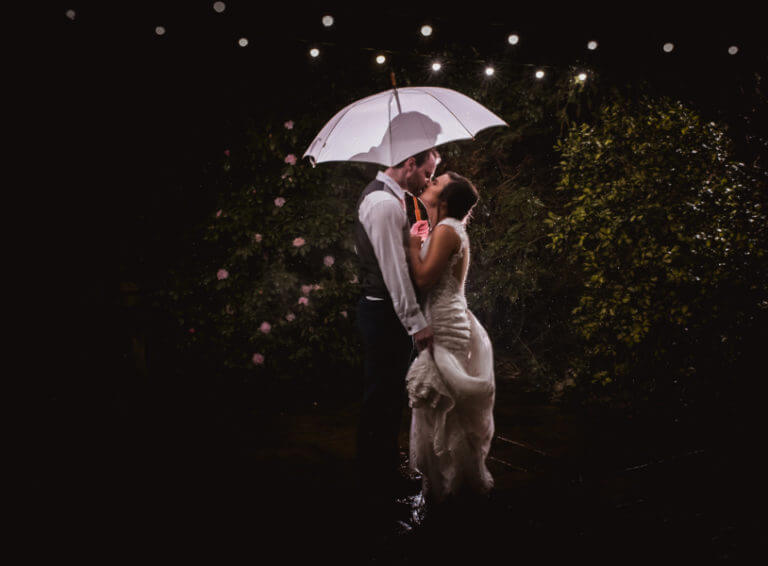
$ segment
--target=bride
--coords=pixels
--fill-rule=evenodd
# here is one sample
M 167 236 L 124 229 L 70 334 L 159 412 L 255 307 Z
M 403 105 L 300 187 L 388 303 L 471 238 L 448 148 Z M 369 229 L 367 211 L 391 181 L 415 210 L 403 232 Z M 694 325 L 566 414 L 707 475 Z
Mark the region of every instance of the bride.
M 412 364 L 406 378 L 412 417 L 410 436 L 410 467 L 422 475 L 422 492 L 428 504 L 442 502 L 449 496 L 488 493 L 493 485 L 493 479 L 485 464 L 494 430 L 493 409 L 495 393 L 492 346 L 485 330 L 467 307 L 464 288 L 470 257 L 469 239 L 465 227 L 470 212 L 479 198 L 476 188 L 466 178 L 448 171 L 433 181 L 435 192 L 439 192 L 437 203 L 437 223 L 422 247 L 420 236 L 411 235 L 409 256 L 415 282 L 425 302 L 425 315 L 434 332 L 434 347 L 422 351 Z

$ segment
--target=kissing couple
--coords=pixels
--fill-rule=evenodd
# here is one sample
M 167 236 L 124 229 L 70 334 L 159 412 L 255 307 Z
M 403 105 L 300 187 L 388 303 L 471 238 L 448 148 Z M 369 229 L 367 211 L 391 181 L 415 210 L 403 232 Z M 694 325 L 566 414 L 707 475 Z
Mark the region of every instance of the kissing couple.
M 470 243 L 466 224 L 480 196 L 471 181 L 451 171 L 434 178 L 440 156 L 434 146 L 380 172 L 365 188 L 358 202 L 354 236 L 360 269 L 358 277 L 363 292 L 357 307 L 357 322 L 364 346 L 363 398 L 357 433 L 357 460 L 362 496 L 372 504 L 388 506 L 404 492 L 407 481 L 399 472 L 398 438 L 406 394 L 411 411 L 409 467 L 421 475 L 421 490 L 427 506 L 458 498 L 484 496 L 493 487 L 493 479 L 485 464 L 494 431 L 493 411 L 495 392 L 492 345 L 484 328 L 466 306 L 465 283 L 470 261 Z

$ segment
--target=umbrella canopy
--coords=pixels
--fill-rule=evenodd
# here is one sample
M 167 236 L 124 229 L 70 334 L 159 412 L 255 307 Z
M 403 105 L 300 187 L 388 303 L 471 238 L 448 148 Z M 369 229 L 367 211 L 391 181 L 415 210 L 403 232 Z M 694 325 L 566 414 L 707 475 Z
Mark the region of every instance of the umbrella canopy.
M 473 138 L 481 130 L 495 126 L 509 126 L 506 122 L 472 99 L 454 90 L 438 87 L 406 87 L 391 89 L 359 100 L 342 109 L 324 126 L 306 151 L 303 157 L 309 157 L 313 165 L 324 162 L 341 161 L 372 162 L 390 167 L 417 153 L 448 142 Z

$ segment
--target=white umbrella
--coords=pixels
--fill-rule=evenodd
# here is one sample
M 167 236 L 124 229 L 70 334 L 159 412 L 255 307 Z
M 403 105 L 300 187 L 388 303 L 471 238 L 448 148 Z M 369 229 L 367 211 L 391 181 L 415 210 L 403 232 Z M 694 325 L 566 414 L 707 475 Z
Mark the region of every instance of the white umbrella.
M 303 157 L 309 157 L 313 166 L 318 163 L 336 161 L 354 161 L 375 163 L 387 166 L 394 166 L 408 157 L 425 150 L 451 141 L 474 138 L 479 131 L 495 126 L 509 126 L 506 122 L 472 99 L 454 90 L 438 87 L 405 87 L 391 89 L 359 100 L 342 109 L 324 126 L 306 151 Z

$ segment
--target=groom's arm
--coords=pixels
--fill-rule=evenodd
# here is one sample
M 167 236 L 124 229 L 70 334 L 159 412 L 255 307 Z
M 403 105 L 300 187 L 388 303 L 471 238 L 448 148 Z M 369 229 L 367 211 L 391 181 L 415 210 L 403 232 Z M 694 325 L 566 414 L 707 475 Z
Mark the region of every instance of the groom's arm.
M 403 233 L 407 219 L 399 202 L 391 195 L 380 191 L 369 194 L 360 208 L 360 220 L 370 240 L 387 289 L 392 299 L 395 312 L 410 336 L 423 330 L 428 326 L 425 318 L 418 304 L 415 291 L 411 282 L 403 239 Z

